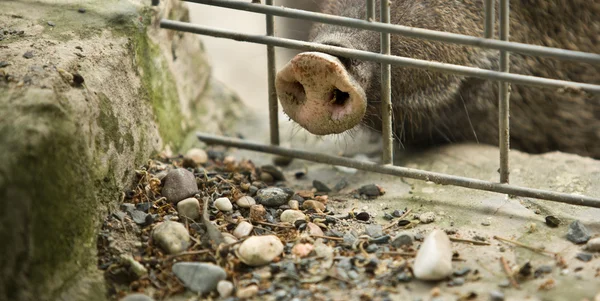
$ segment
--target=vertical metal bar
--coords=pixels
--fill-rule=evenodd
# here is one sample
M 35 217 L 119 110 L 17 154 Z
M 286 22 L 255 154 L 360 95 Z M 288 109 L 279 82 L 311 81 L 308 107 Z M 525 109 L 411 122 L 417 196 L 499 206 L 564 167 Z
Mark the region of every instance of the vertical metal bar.
M 267 46 L 267 61 L 268 83 L 269 120 L 270 122 L 270 140 L 272 145 L 280 145 L 280 140 L 278 122 L 278 102 L 275 86 L 276 65 L 275 64 L 275 51 L 274 46 Z M 266 17 L 266 32 L 267 36 L 274 36 L 274 16 L 267 14 Z M 273 5 L 273 0 L 266 0 L 266 5 Z
M 495 0 L 485 0 L 485 5 L 484 3 L 485 11 L 484 36 L 486 38 L 490 39 L 494 37 L 494 33 L 495 13 Z
M 391 64 L 381 64 L 381 103 L 382 125 L 383 150 L 382 159 L 382 164 L 393 164 L 393 147 L 392 124 L 391 84 Z M 390 0 L 381 0 L 380 15 L 380 23 L 390 23 Z M 384 54 L 390 55 L 391 51 L 390 44 L 390 33 L 381 33 L 381 53 Z
M 499 84 L 499 137 L 500 159 L 500 183 L 509 183 L 509 141 L 510 137 L 509 126 L 509 110 L 510 88 L 509 83 L 502 81 Z M 509 15 L 510 7 L 509 0 L 500 0 L 500 27 L 499 31 L 500 39 L 504 41 L 509 41 Z M 505 51 L 500 51 L 500 71 L 509 73 L 509 52 Z
M 366 10 L 367 12 L 366 17 L 366 21 L 375 21 L 375 1 L 373 0 L 366 0 Z

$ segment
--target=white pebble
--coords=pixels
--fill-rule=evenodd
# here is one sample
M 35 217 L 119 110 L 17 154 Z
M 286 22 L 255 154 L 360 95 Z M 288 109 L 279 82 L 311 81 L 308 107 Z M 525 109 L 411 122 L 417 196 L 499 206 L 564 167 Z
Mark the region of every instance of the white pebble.
M 263 236 L 253 236 L 247 239 L 242 243 L 236 252 L 239 259 L 244 263 L 250 266 L 260 266 L 268 264 L 283 252 L 283 245 L 278 237 L 273 235 L 267 235 Z
M 423 280 L 440 280 L 452 275 L 452 252 L 450 240 L 444 231 L 440 230 L 433 230 L 425 239 L 425 240 L 418 251 L 413 266 L 413 272 L 416 278 Z
M 221 233 L 223 237 L 225 245 L 226 244 L 232 244 L 237 242 L 238 241 L 236 237 L 230 233 L 224 232 L 222 233 Z
M 598 237 L 589 240 L 586 245 L 586 250 L 592 252 L 599 252 L 600 250 L 600 237 Z
M 251 206 L 256 204 L 256 200 L 253 198 L 249 196 L 244 196 L 240 198 L 236 201 L 236 203 L 237 205 L 242 208 L 250 208 Z
M 239 289 L 236 294 L 236 297 L 242 299 L 246 299 L 254 297 L 259 291 L 259 290 L 258 286 L 254 285 L 250 285 L 250 286 L 243 288 Z
M 253 229 L 253 225 L 251 223 L 244 221 L 243 221 L 239 223 L 233 232 L 233 235 L 237 238 L 241 238 L 250 235 Z
M 165 221 L 154 228 L 152 236 L 159 246 L 165 251 L 170 254 L 173 254 L 181 252 L 187 249 L 190 240 L 188 231 L 182 223 L 171 221 Z
M 295 210 L 299 210 L 299 202 L 296 200 L 291 200 L 288 202 L 288 206 L 292 209 Z
M 227 298 L 232 295 L 234 287 L 232 283 L 230 281 L 224 280 L 222 280 L 218 282 L 217 286 L 217 290 L 221 298 Z
M 433 212 L 426 212 L 422 214 L 419 217 L 420 222 L 424 224 L 427 224 L 435 221 L 435 213 Z
M 189 150 L 185 153 L 185 158 L 191 159 L 194 163 L 199 164 L 203 164 L 207 162 L 208 160 L 208 156 L 206 152 L 202 149 L 197 148 L 193 148 Z
M 185 217 L 194 220 L 200 217 L 199 209 L 200 211 L 200 206 L 199 201 L 195 198 L 187 198 L 177 203 L 177 210 L 180 216 Z
M 280 217 L 281 222 L 285 222 L 293 224 L 296 220 L 302 219 L 306 218 L 305 214 L 300 211 L 296 210 L 288 209 L 283 212 Z
M 218 210 L 223 211 L 231 211 L 233 210 L 233 206 L 230 200 L 226 197 L 220 197 L 222 198 L 218 198 L 214 201 L 214 205 Z

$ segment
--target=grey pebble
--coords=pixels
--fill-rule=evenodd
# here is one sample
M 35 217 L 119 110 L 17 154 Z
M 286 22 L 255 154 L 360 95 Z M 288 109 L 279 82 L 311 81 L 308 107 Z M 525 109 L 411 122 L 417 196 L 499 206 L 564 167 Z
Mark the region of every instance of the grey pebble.
M 418 216 L 421 223 L 426 224 L 434 222 L 436 218 L 435 213 L 431 212 L 426 212 Z
M 472 270 L 468 267 L 465 267 L 461 269 L 453 272 L 453 275 L 458 276 L 462 276 L 460 277 L 464 276 L 470 272 Z
M 47 21 L 47 24 L 52 27 L 54 27 L 56 24 L 52 21 Z
M 33 57 L 34 57 L 34 55 L 32 51 L 28 51 L 24 53 L 23 56 L 24 58 L 29 59 Z
M 364 250 L 368 253 L 372 253 L 376 252 L 379 248 L 379 246 L 375 244 L 369 244 L 369 246 Z
M 349 277 L 350 278 L 354 280 L 358 279 L 359 277 L 360 279 L 360 275 L 356 272 L 357 271 L 351 270 L 347 273 Z
M 539 266 L 534 272 L 534 277 L 537 278 L 541 277 L 544 274 L 552 273 L 553 267 L 549 265 L 541 265 L 543 266 Z
M 505 300 L 505 297 L 503 293 L 495 290 L 490 292 L 490 301 L 501 301 Z
M 164 179 L 164 186 L 162 190 L 162 194 L 166 199 L 175 204 L 180 201 L 186 198 L 190 197 L 194 195 L 198 192 L 198 188 L 194 174 L 186 169 L 180 168 L 170 170 Z
M 187 230 L 183 224 L 177 222 L 171 221 L 165 221 L 159 225 L 154 228 L 152 235 L 153 238 L 159 246 L 169 254 L 173 254 L 181 252 L 187 249 L 189 245 L 189 234 Z
M 0 68 L 3 68 L 10 65 L 10 63 L 5 61 L 0 61 Z
M 142 211 L 135 209 L 133 210 L 128 212 L 128 213 L 132 218 L 135 223 L 142 226 L 150 224 L 153 222 L 152 216 Z
M 583 253 L 578 253 L 576 256 L 576 258 L 584 262 L 588 262 L 592 260 L 593 256 L 593 255 L 589 253 L 585 253 L 581 252 Z
M 271 187 L 269 188 L 265 188 L 257 191 L 255 199 L 258 203 L 268 207 L 277 207 L 288 203 L 292 196 L 293 190 L 291 194 L 283 189 L 275 187 Z
M 135 294 L 130 294 L 119 300 L 122 301 L 154 301 L 154 299 L 146 295 L 139 293 L 133 293 Z
M 313 180 L 313 187 L 319 192 L 330 192 L 331 190 L 326 184 L 322 182 L 317 180 Z
M 490 226 L 491 225 L 490 221 L 486 221 L 488 220 L 484 221 L 481 223 L 483 226 Z
M 344 178 L 337 183 L 335 185 L 333 189 L 336 191 L 339 191 L 347 187 L 349 184 Z
M 410 246 L 413 244 L 412 239 L 410 235 L 406 233 L 400 233 L 392 240 L 391 245 L 396 248 L 399 248 L 403 246 Z
M 371 225 L 365 225 L 365 234 L 373 238 L 379 237 L 383 235 L 383 228 L 381 225 L 377 224 L 373 224 Z
M 414 235 L 414 239 L 417 241 L 422 241 L 424 240 L 424 236 L 420 233 Z
M 448 284 L 451 286 L 461 286 L 465 283 L 465 279 L 461 277 L 456 277 Z
M 126 212 L 118 211 L 117 212 L 113 212 L 113 216 L 118 219 L 122 221 L 123 219 L 127 214 Z
M 343 237 L 343 241 L 346 245 L 351 246 L 354 244 L 357 239 L 355 236 L 350 233 L 345 233 Z
M 373 184 L 369 184 L 363 186 L 358 189 L 358 193 L 362 195 L 364 195 L 368 197 L 376 197 L 381 195 L 381 193 L 377 185 Z
M 172 267 L 172 271 L 183 283 L 187 288 L 195 292 L 203 294 L 215 290 L 219 282 L 226 279 L 226 273 L 224 269 L 216 265 L 210 263 L 188 262 L 177 262 Z
M 404 213 L 404 211 L 396 210 L 394 210 L 392 214 L 395 217 L 399 217 L 403 215 Z
M 576 244 L 582 244 L 587 242 L 591 237 L 591 235 L 589 231 L 580 221 L 576 220 L 569 225 L 569 228 L 567 234 L 567 239 L 572 242 Z

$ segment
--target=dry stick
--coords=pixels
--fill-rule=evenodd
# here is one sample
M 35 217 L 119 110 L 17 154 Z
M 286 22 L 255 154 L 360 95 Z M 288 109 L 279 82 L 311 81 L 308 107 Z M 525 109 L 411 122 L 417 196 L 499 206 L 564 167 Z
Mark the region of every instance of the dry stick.
M 500 259 L 502 266 L 504 270 L 507 275 L 510 282 L 515 288 L 519 289 L 520 287 L 519 285 L 514 278 L 509 266 L 508 265 L 508 264 L 504 257 L 500 257 Z
M 389 255 L 407 256 L 411 256 L 412 257 L 416 256 L 416 253 L 414 252 L 404 252 L 392 251 L 388 251 L 386 252 L 382 252 L 382 254 Z
M 268 226 L 283 228 L 295 228 L 294 226 L 286 225 L 281 225 L 269 223 L 268 222 L 256 221 L 253 220 L 252 222 Z
M 412 210 L 413 209 L 409 209 L 397 219 L 392 222 L 387 226 L 382 229 L 386 230 L 389 229 L 396 225 L 399 220 L 401 220 L 409 214 Z
M 553 255 L 558 255 L 556 254 L 558 253 L 549 251 L 539 248 L 537 248 L 521 243 L 517 241 L 511 240 L 509 239 L 496 236 L 493 236 L 493 238 L 498 240 L 508 242 L 516 245 L 522 247 L 526 248 L 533 251 L 541 253 L 545 253 Z
M 491 245 L 490 243 L 486 242 L 472 240 L 459 238 L 451 237 L 449 237 L 450 240 L 454 242 L 458 242 L 471 243 L 477 245 Z
M 191 255 L 195 255 L 206 254 L 211 252 L 211 250 L 205 249 L 207 250 L 189 251 L 180 253 L 172 255 L 169 256 L 169 259 L 172 259 L 176 257 Z
M 343 241 L 343 238 L 337 237 L 328 236 L 322 235 L 318 235 L 312 234 L 310 235 L 311 237 L 327 239 L 338 241 Z

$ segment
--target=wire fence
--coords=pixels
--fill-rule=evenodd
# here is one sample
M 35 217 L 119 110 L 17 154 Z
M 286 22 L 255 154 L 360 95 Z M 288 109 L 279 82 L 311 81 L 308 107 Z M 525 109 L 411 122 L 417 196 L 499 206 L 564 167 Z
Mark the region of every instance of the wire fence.
M 369 171 L 428 181 L 444 185 L 450 185 L 584 206 L 600 208 L 600 198 L 522 187 L 509 184 L 509 142 L 510 138 L 509 115 L 510 83 L 551 88 L 569 88 L 600 94 L 600 85 L 552 79 L 509 73 L 509 56 L 510 52 L 600 65 L 600 54 L 589 53 L 513 42 L 509 42 L 509 0 L 499 0 L 499 40 L 494 40 L 495 0 L 484 0 L 484 37 L 478 37 L 390 24 L 390 0 L 380 0 L 380 22 L 375 21 L 375 0 L 365 0 L 367 14 L 364 20 L 275 6 L 272 0 L 266 0 L 265 5 L 231 0 L 183 0 L 189 2 L 264 14 L 266 18 L 266 35 L 252 35 L 184 22 L 162 19 L 160 23 L 161 28 L 267 45 L 267 59 L 270 132 L 271 145 L 264 145 L 241 140 L 199 133 L 197 138 L 207 143 L 217 144 L 285 156 L 322 163 L 349 167 Z M 499 86 L 499 121 L 500 176 L 499 183 L 397 166 L 393 166 L 393 146 L 391 88 L 391 65 L 407 67 L 497 81 Z M 370 163 L 336 156 L 279 147 L 278 101 L 275 89 L 275 46 L 307 51 L 317 51 L 343 57 L 376 62 L 381 64 L 381 106 L 383 149 L 382 164 Z M 390 34 L 441 42 L 499 50 L 500 71 L 491 70 L 390 55 Z M 290 39 L 275 37 L 274 16 L 291 18 L 381 32 L 381 53 L 376 53 Z

